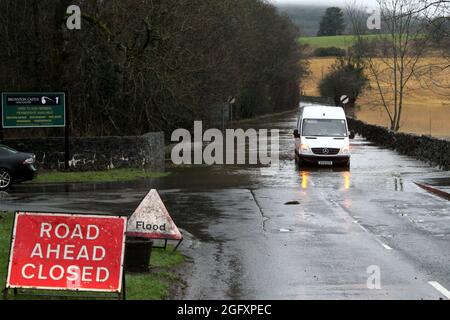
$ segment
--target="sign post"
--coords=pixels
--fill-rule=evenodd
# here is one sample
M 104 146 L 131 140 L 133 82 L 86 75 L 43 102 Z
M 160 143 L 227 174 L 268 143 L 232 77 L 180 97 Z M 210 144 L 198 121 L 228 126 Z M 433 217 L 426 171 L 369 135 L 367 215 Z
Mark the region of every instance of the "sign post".
M 236 98 L 234 97 L 230 97 L 228 101 L 230 110 L 229 111 L 229 119 L 231 126 L 233 122 L 233 107 L 236 102 Z
M 67 98 L 66 102 L 65 111 L 65 169 L 68 170 L 70 166 L 69 167 L 70 151 L 70 143 L 69 139 L 70 135 L 70 114 L 69 101 L 67 92 L 65 92 L 65 97 Z
M 16 212 L 12 238 L 5 292 L 6 299 L 8 289 L 28 289 L 82 292 L 95 292 L 114 293 L 124 297 L 123 270 L 127 217 L 91 215 L 77 215 L 50 213 Z
M 350 101 L 350 100 L 349 96 L 345 95 L 342 95 L 340 99 L 340 101 L 342 105 L 342 106 L 344 109 L 346 104 L 347 105 Z

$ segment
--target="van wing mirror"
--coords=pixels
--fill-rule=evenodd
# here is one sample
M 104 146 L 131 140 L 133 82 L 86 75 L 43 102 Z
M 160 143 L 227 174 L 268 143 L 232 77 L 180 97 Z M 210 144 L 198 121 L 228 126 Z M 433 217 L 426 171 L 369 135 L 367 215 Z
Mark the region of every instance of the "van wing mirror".
M 297 130 L 294 130 L 294 137 L 296 138 L 300 138 L 299 130 L 295 129 Z
M 349 135 L 349 139 L 354 139 L 355 137 L 355 132 L 354 131 L 350 131 Z

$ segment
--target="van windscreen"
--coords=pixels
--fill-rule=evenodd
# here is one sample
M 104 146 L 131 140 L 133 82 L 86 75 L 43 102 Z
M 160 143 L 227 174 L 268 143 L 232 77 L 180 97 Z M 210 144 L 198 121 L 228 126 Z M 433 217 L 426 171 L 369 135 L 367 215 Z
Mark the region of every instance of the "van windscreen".
M 328 137 L 347 137 L 347 130 L 345 120 L 333 119 L 304 119 L 303 123 L 302 134 L 303 136 Z

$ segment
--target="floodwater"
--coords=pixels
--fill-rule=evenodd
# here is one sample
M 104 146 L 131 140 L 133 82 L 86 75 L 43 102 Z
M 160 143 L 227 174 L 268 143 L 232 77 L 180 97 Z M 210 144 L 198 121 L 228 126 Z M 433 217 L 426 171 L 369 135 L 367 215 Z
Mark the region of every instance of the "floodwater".
M 352 164 L 350 170 L 330 168 L 297 168 L 294 162 L 294 145 L 293 132 L 296 122 L 296 111 L 246 122 L 242 128 L 280 129 L 280 167 L 271 169 L 254 166 L 167 166 L 172 175 L 156 180 L 121 183 L 47 186 L 17 185 L 14 189 L 0 196 L 0 210 L 31 210 L 74 212 L 126 213 L 131 214 L 151 188 L 157 188 L 174 221 L 181 229 L 185 238 L 179 250 L 193 259 L 181 274 L 187 286 L 175 299 L 438 299 L 447 297 L 429 284 L 437 282 L 446 288 L 450 288 L 450 202 L 430 194 L 416 186 L 415 182 L 433 181 L 443 184 L 450 174 L 390 150 L 378 147 L 358 136 L 352 143 Z M 368 267 L 378 267 L 381 275 L 381 286 L 377 291 L 368 287 Z
M 414 76 L 409 81 L 405 92 L 403 113 L 400 132 L 428 135 L 450 139 L 450 68 L 445 68 L 449 62 L 443 58 L 430 56 L 422 59 Z M 370 84 L 358 99 L 357 103 L 360 107 L 356 115 L 358 119 L 373 124 L 389 127 L 390 123 L 378 91 L 376 82 L 372 80 Z M 310 63 L 311 75 L 302 86 L 302 90 L 305 95 L 319 96 L 318 84 L 329 71 L 330 66 L 335 62 L 335 58 L 313 58 Z M 386 73 L 381 84 L 385 97 L 389 102 L 391 91 L 386 83 L 390 83 L 389 73 Z M 379 60 L 381 70 L 385 68 L 384 64 Z
M 411 133 L 422 135 L 428 135 L 448 139 L 450 140 L 450 103 L 447 105 L 439 105 L 430 106 L 419 104 L 421 105 L 413 105 L 405 106 L 403 113 L 400 132 Z M 390 125 L 389 119 L 382 106 L 368 106 L 363 107 L 359 107 L 355 114 L 357 118 L 368 123 L 389 127 Z

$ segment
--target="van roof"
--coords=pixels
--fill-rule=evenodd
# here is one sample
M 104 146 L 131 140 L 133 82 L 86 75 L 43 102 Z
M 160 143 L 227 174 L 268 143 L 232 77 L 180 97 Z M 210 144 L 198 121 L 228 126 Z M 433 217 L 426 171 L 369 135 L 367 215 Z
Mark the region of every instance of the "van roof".
M 320 106 L 305 106 L 301 109 L 302 111 L 302 118 L 317 119 L 345 119 L 346 117 L 344 109 L 340 107 Z

